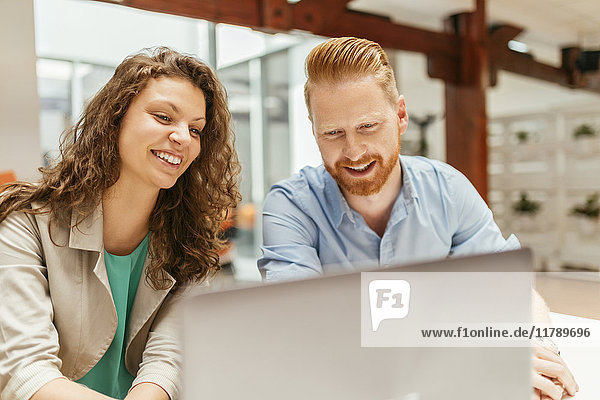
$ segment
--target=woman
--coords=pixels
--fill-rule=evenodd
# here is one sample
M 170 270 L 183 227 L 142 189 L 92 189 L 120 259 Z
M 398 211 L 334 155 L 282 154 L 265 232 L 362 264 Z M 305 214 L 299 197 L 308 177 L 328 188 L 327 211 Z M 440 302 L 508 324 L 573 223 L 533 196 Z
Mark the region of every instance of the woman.
M 81 118 L 61 143 L 61 160 L 54 166 L 41 170 L 43 176 L 40 184 L 16 183 L 0 187 L 0 398 L 5 399 L 104 399 L 109 398 L 148 399 L 177 399 L 180 355 L 175 340 L 177 330 L 171 309 L 186 285 L 200 282 L 218 271 L 219 226 L 227 211 L 239 201 L 236 179 L 239 170 L 225 91 L 210 68 L 196 59 L 162 47 L 150 54 L 138 54 L 123 60 L 106 86 L 90 101 Z

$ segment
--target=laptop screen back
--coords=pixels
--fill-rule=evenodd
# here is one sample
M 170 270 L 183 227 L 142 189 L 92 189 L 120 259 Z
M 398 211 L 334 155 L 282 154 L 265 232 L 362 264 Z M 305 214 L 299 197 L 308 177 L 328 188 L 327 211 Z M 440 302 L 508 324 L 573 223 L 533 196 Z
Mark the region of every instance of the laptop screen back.
M 464 347 L 361 347 L 361 295 L 361 273 L 350 274 L 199 295 L 187 301 L 183 310 L 184 366 L 183 399 L 367 399 L 371 400 L 504 399 L 530 399 L 530 350 L 525 347 Z M 411 299 L 411 316 L 420 320 L 448 314 L 442 311 L 468 309 L 471 316 L 485 316 L 490 321 L 501 321 L 509 314 L 517 321 L 528 321 L 530 317 L 531 282 L 526 280 L 504 281 L 501 286 L 485 279 L 474 289 L 472 282 L 455 281 L 453 285 L 445 285 L 436 280 L 436 272 L 463 271 L 529 271 L 533 260 L 527 250 L 447 260 L 383 270 L 387 272 L 408 271 L 431 272 L 432 286 L 419 282 L 419 294 Z

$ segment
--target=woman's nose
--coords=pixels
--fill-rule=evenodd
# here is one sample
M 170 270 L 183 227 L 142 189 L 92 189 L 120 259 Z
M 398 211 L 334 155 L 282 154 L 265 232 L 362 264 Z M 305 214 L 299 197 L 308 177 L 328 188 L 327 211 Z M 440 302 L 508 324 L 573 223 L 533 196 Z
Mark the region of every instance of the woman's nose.
M 171 132 L 169 139 L 183 146 L 188 146 L 191 141 L 191 135 L 187 126 L 179 125 Z

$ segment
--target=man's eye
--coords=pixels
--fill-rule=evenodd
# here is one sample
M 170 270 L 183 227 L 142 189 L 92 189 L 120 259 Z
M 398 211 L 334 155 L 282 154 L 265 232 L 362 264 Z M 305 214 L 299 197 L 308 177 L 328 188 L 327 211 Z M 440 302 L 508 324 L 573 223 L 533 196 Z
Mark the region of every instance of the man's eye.
M 337 131 L 339 130 L 331 130 L 333 131 L 328 131 L 324 134 L 329 135 L 334 135 L 339 132 Z
M 371 128 L 375 126 L 375 124 L 373 123 L 367 123 L 362 126 L 365 128 Z

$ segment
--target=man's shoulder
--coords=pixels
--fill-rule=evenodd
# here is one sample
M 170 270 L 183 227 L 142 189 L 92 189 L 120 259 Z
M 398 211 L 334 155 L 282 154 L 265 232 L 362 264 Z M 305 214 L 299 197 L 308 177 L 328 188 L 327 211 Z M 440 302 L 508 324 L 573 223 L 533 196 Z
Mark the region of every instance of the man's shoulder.
M 467 177 L 455 168 L 444 162 L 423 157 L 408 157 L 402 156 L 402 161 L 415 194 L 424 203 L 438 204 L 439 200 L 446 206 L 457 207 L 461 207 L 465 201 L 471 201 L 478 196 L 477 192 Z
M 450 165 L 445 162 L 420 156 L 401 156 L 401 160 L 406 170 L 414 182 L 415 181 L 424 184 L 428 183 L 438 185 L 444 185 L 449 181 L 462 176 L 460 172 Z
M 307 166 L 303 168 L 297 173 L 288 178 L 275 183 L 271 188 L 265 200 L 265 206 L 280 201 L 284 198 L 302 208 L 306 205 L 314 202 L 324 195 L 326 174 L 323 164 L 317 167 Z
M 271 187 L 270 192 L 277 189 L 290 190 L 294 191 L 299 188 L 312 187 L 324 187 L 325 175 L 324 177 L 325 170 L 322 164 L 318 167 L 308 166 L 303 167 L 300 171 L 287 178 L 277 182 Z

